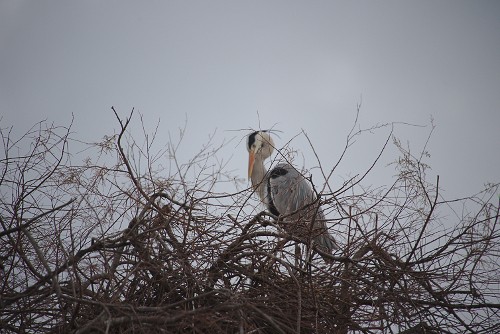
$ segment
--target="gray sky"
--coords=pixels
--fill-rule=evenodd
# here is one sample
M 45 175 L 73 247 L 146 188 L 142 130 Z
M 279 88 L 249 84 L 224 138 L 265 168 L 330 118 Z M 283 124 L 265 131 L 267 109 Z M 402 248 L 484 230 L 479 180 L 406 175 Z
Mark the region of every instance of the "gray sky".
M 283 131 L 276 140 L 279 147 L 304 129 L 312 140 L 325 168 L 331 167 L 338 158 L 355 117 L 356 105 L 362 100 L 360 123 L 363 127 L 390 122 L 402 122 L 428 126 L 424 128 L 396 125 L 395 134 L 418 152 L 427 138 L 431 116 L 436 127 L 428 147 L 431 157 L 428 161 L 451 197 L 468 195 L 480 190 L 486 181 L 500 182 L 500 2 L 494 1 L 136 1 L 18 1 L 1 0 L 0 5 L 0 103 L 1 127 L 13 125 L 21 130 L 44 118 L 66 126 L 74 113 L 76 137 L 89 141 L 96 141 L 119 128 L 109 107 L 115 106 L 124 117 L 133 107 L 145 116 L 146 124 L 152 129 L 159 118 L 161 129 L 157 140 L 167 142 L 169 132 L 173 133 L 187 121 L 186 141 L 183 146 L 187 158 L 195 153 L 211 133 L 218 128 L 217 139 L 238 137 L 226 147 L 226 157 L 234 155 L 228 167 L 246 178 L 247 154 L 241 138 L 246 132 L 230 132 L 226 130 L 260 127 L 273 127 Z M 388 129 L 362 137 L 339 169 L 335 182 L 368 168 L 384 141 Z M 317 166 L 307 143 L 302 136 L 290 144 L 305 155 L 305 167 Z M 374 185 L 387 184 L 391 179 L 370 179 Z M 396 159 L 390 149 L 384 157 L 384 163 Z

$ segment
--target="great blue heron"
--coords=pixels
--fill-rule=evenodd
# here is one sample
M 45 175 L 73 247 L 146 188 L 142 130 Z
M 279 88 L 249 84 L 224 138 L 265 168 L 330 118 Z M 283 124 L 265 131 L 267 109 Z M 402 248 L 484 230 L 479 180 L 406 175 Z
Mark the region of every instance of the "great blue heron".
M 282 215 L 287 225 L 286 229 L 301 238 L 310 235 L 315 243 L 321 249 L 328 252 L 339 248 L 333 237 L 329 233 L 326 227 L 324 214 L 320 207 L 309 181 L 291 165 L 286 163 L 280 163 L 267 172 L 263 162 L 271 156 L 274 150 L 274 143 L 268 131 L 255 131 L 247 137 L 247 147 L 249 155 L 248 175 L 255 191 L 271 213 L 277 216 Z

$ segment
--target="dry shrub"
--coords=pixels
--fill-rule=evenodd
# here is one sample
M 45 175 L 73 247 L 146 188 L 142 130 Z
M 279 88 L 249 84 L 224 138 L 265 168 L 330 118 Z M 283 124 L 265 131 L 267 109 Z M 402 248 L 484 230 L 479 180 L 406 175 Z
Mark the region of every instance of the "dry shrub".
M 206 145 L 188 164 L 177 161 L 177 146 L 170 144 L 162 150 L 153 151 L 155 134 L 144 136 L 144 144 L 139 145 L 128 131 L 132 115 L 123 121 L 116 115 L 122 131 L 90 146 L 90 157 L 80 165 L 73 164 L 69 152 L 70 130 L 41 122 L 16 141 L 6 128 L 2 132 L 5 156 L 1 159 L 1 227 L 0 237 L 1 277 L 0 326 L 5 333 L 55 332 L 60 333 L 208 333 L 431 333 L 452 332 L 489 333 L 500 331 L 499 303 L 500 269 L 498 265 L 499 245 L 499 204 L 494 202 L 499 184 L 492 184 L 484 191 L 468 198 L 446 201 L 439 194 L 439 177 L 433 185 L 426 178 L 425 154 L 415 157 L 395 139 L 394 144 L 402 153 L 394 165 L 399 175 L 391 187 L 367 190 L 361 186 L 362 177 L 349 179 L 340 189 L 322 188 L 320 200 L 330 219 L 328 224 L 339 238 L 343 248 L 325 263 L 308 239 L 287 235 L 279 218 L 257 210 L 248 200 L 252 195 L 249 189 L 231 193 L 217 192 L 217 185 L 233 178 L 222 163 L 214 167 L 213 160 L 221 147 Z M 170 166 L 160 165 L 166 155 Z M 454 214 L 443 217 L 444 211 Z

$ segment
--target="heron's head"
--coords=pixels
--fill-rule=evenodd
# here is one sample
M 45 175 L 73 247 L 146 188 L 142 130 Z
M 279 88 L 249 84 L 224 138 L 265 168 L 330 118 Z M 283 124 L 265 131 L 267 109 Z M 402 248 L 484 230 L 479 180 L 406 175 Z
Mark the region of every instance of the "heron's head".
M 264 160 L 271 156 L 274 149 L 274 143 L 270 135 L 269 131 L 262 130 L 253 132 L 248 136 L 247 141 L 247 149 L 249 153 L 249 157 L 248 176 L 250 178 L 252 174 L 254 163 L 256 159 Z

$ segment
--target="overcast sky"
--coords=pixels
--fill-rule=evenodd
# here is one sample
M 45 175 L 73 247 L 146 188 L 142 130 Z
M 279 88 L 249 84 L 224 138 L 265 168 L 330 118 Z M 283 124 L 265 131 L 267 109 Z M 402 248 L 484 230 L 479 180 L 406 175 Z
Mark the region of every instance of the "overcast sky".
M 73 113 L 75 137 L 89 141 L 96 141 L 119 128 L 109 107 L 114 106 L 125 117 L 133 107 L 142 114 L 151 130 L 159 119 L 161 132 L 156 140 L 168 142 L 168 132 L 173 133 L 187 121 L 186 139 L 183 149 L 187 156 L 193 155 L 217 128 L 217 141 L 235 139 L 226 147 L 225 158 L 233 156 L 228 167 L 246 178 L 247 153 L 240 139 L 247 132 L 234 132 L 230 130 L 273 126 L 282 131 L 276 141 L 277 146 L 283 145 L 303 129 L 313 142 L 325 168 L 331 167 L 338 158 L 356 114 L 356 106 L 362 101 L 360 124 L 364 127 L 391 122 L 403 122 L 427 127 L 396 125 L 395 134 L 417 152 L 426 141 L 432 117 L 436 128 L 428 146 L 432 173 L 441 175 L 442 186 L 452 198 L 478 192 L 486 181 L 500 182 L 500 1 L 152 1 L 18 1 L 0 0 L 0 105 L 1 125 L 24 130 L 37 121 L 44 119 L 63 125 L 69 124 Z M 364 135 L 339 169 L 338 181 L 368 168 L 384 142 L 388 129 Z M 305 160 L 296 162 L 310 168 L 317 165 L 304 138 L 298 138 L 289 145 L 304 154 Z M 390 149 L 384 157 L 384 163 L 396 159 Z M 373 185 L 388 184 L 390 179 L 372 180 Z

